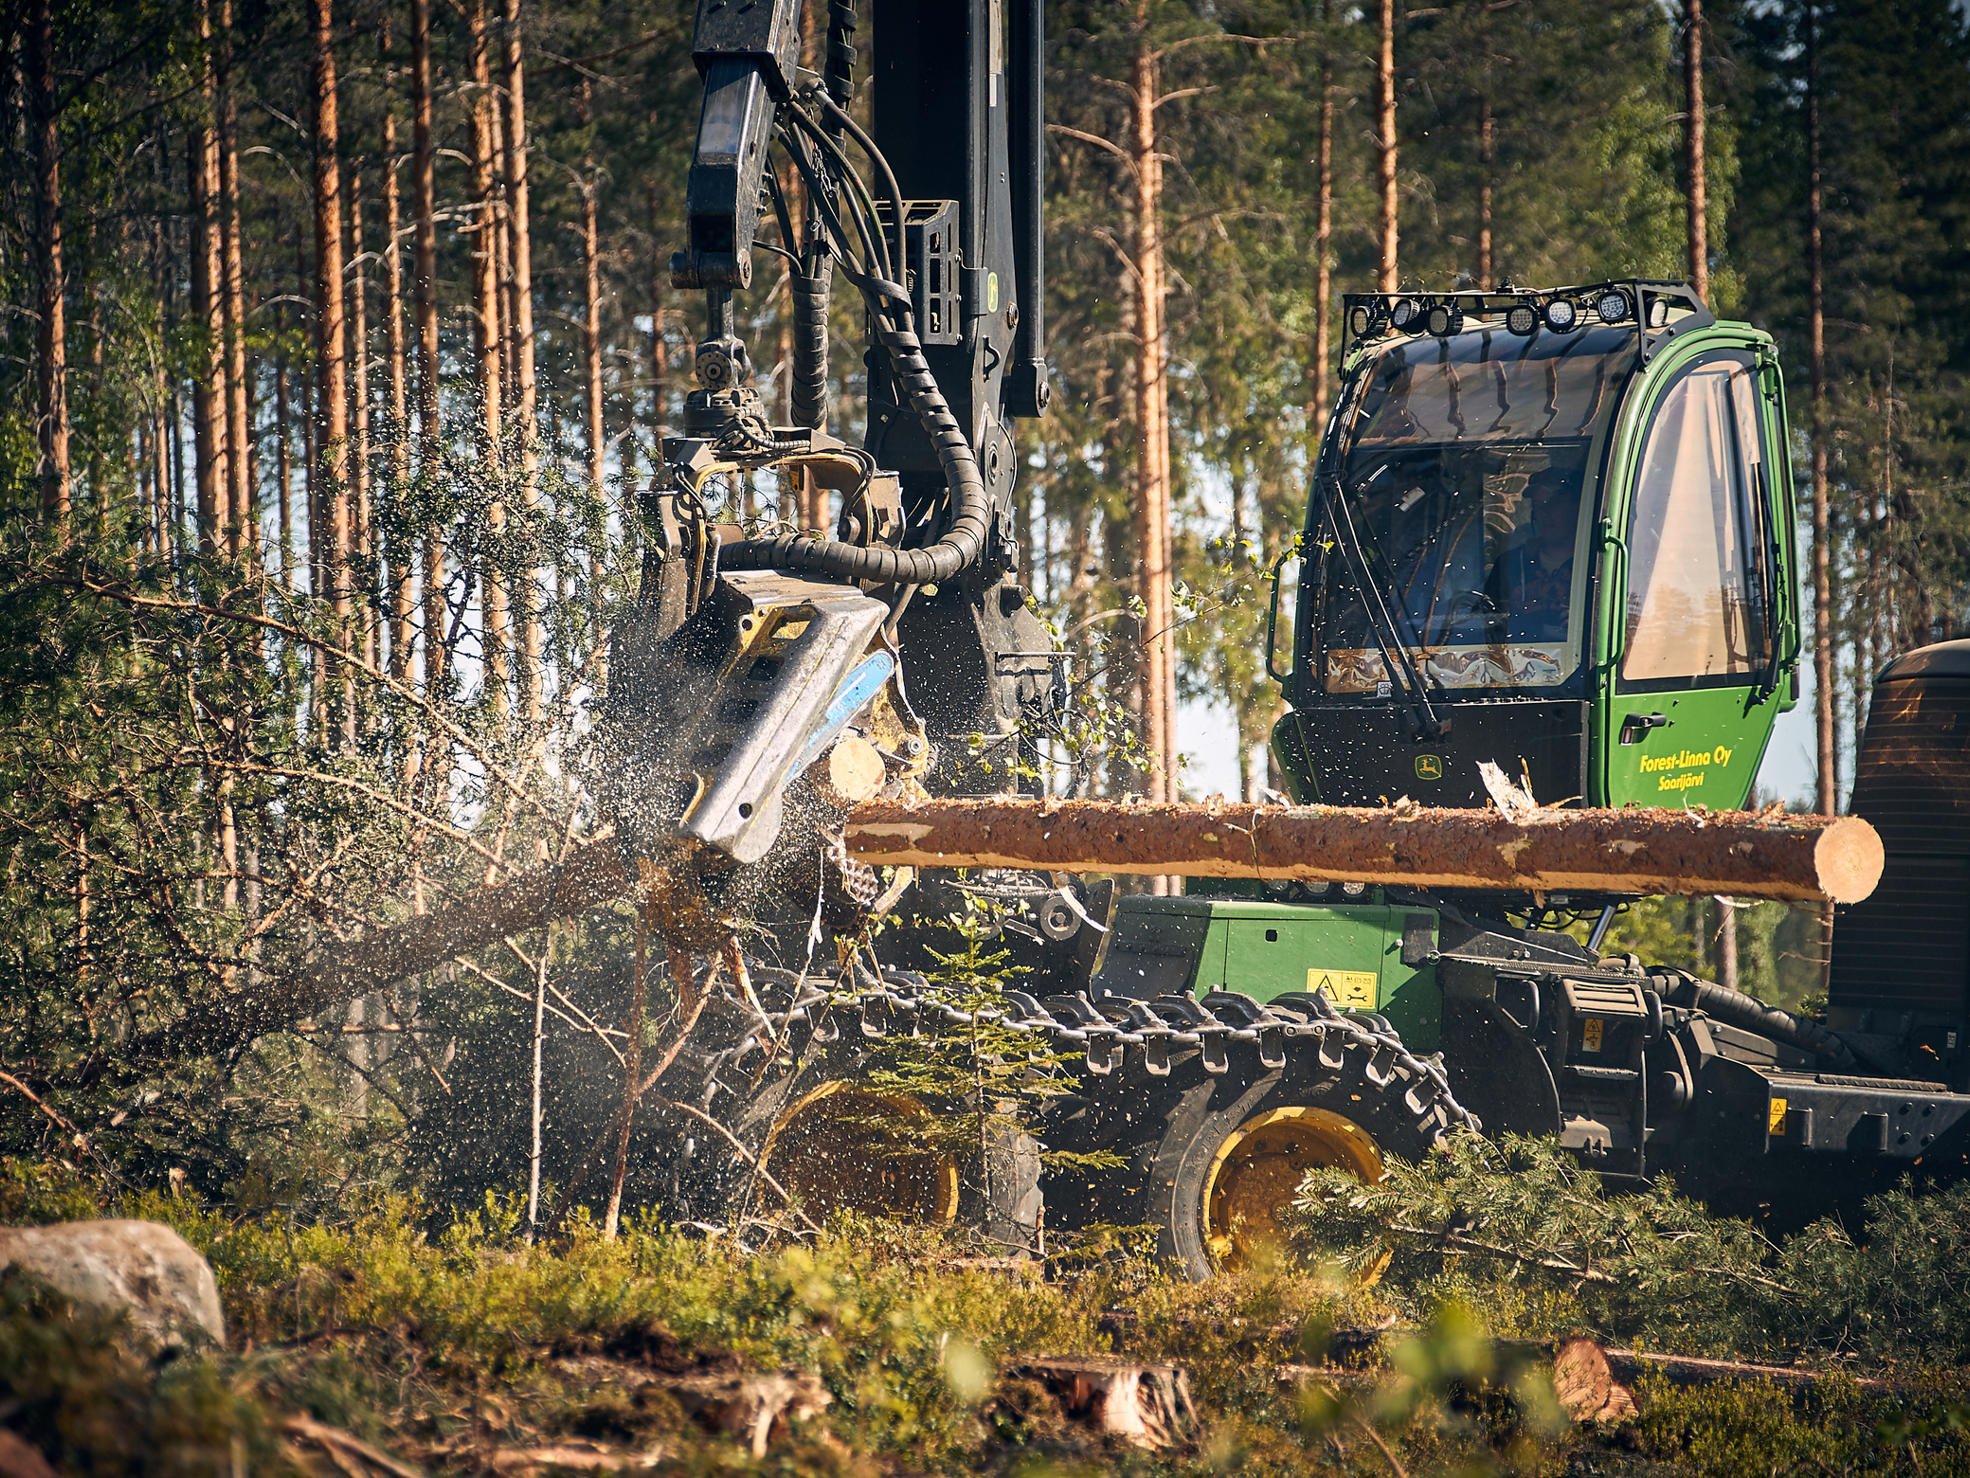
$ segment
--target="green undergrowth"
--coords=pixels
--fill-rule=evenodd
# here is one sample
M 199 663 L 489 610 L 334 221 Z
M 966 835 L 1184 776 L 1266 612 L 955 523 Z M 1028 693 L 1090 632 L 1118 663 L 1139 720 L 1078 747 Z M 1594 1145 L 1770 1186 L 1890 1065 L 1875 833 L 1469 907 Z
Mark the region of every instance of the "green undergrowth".
M 1448 1298 L 1483 1308 L 1497 1332 L 1544 1337 L 1583 1328 L 1625 1342 L 1691 1354 L 1765 1361 L 1925 1367 L 1970 1365 L 1970 1183 L 1894 1190 L 1869 1198 L 1850 1224 L 1828 1217 L 1784 1237 L 1771 1237 L 1749 1221 L 1711 1213 L 1663 1179 L 1640 1191 L 1615 1193 L 1553 1142 L 1514 1136 L 1495 1142 L 1466 1133 L 1450 1140 L 1422 1165 L 1392 1164 L 1386 1179 L 1370 1187 L 1331 1170 L 1309 1177 L 1298 1202 L 1296 1235 L 1303 1254 L 1357 1270 L 1380 1266 L 1384 1291 L 1411 1318 Z
M 1009 1265 L 950 1235 L 840 1219 L 814 1240 L 749 1250 L 635 1221 L 614 1241 L 580 1220 L 530 1244 L 512 1204 L 496 1198 L 469 1215 L 444 1215 L 409 1198 L 379 1199 L 330 1222 L 241 1217 L 161 1192 L 98 1198 L 71 1177 L 16 1163 L 0 1165 L 0 1222 L 132 1214 L 170 1222 L 209 1257 L 222 1285 L 230 1347 L 152 1361 L 127 1347 L 114 1324 L 76 1313 L 26 1278 L 0 1277 L 0 1421 L 72 1473 L 335 1472 L 338 1466 L 295 1419 L 325 1423 L 428 1473 L 556 1470 L 515 1457 L 556 1447 L 631 1457 L 660 1451 L 670 1472 L 1094 1474 L 1376 1472 L 1792 1472 L 1798 1453 L 1825 1455 L 1832 1471 L 1970 1473 L 1970 1450 L 1943 1371 L 1913 1375 L 1890 1394 L 1835 1380 L 1802 1398 L 1763 1387 L 1649 1388 L 1640 1418 L 1610 1431 L 1576 1428 L 1559 1416 L 1537 1354 L 1491 1335 L 1585 1323 L 1593 1308 L 1562 1289 L 1500 1284 L 1395 1257 L 1372 1287 L 1352 1282 L 1320 1255 L 1291 1257 L 1198 1287 L 1121 1252 Z M 1026 1369 L 1037 1357 L 1099 1354 L 1184 1367 L 1200 1419 L 1177 1447 L 1149 1454 L 1091 1434 Z M 812 1372 L 831 1399 L 824 1410 L 775 1435 L 764 1460 L 693 1418 L 674 1394 L 679 1379 L 742 1372 Z M 1392 1323 L 1378 1341 L 1347 1334 Z

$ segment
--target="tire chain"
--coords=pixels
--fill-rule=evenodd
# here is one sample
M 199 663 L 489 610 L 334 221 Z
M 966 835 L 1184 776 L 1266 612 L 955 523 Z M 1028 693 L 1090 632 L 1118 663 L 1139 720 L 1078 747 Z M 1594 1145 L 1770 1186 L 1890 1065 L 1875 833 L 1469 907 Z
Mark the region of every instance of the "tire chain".
M 1231 1043 L 1255 1044 L 1263 1068 L 1285 1067 L 1289 1042 L 1309 1038 L 1317 1045 L 1333 1034 L 1369 1052 L 1370 1070 L 1384 1080 L 1404 1075 L 1425 1090 L 1428 1101 L 1419 1112 L 1439 1111 L 1444 1132 L 1459 1126 L 1481 1131 L 1481 1121 L 1454 1098 L 1440 1053 L 1418 1056 L 1381 1017 L 1343 1014 L 1322 991 L 1289 1004 L 1265 1003 L 1235 992 L 1210 991 L 1201 1001 L 1187 995 L 1165 995 L 1149 1000 L 1105 996 L 1098 1003 L 1086 993 L 1042 998 L 1010 988 L 998 992 L 1004 1006 L 958 1007 L 915 972 L 896 972 L 886 981 L 858 959 L 852 987 L 821 977 L 773 971 L 755 977 L 776 997 L 786 993 L 767 1014 L 773 1052 L 787 1043 L 797 1025 L 810 1028 L 812 1042 L 831 1043 L 843 1030 L 837 1012 L 858 1015 L 864 1037 L 921 1036 L 926 1019 L 937 1027 L 987 1025 L 1046 1038 L 1056 1051 L 1083 1054 L 1090 1077 L 1109 1077 L 1135 1049 L 1150 1077 L 1168 1076 L 1175 1051 L 1194 1047 L 1207 1074 L 1227 1073 Z

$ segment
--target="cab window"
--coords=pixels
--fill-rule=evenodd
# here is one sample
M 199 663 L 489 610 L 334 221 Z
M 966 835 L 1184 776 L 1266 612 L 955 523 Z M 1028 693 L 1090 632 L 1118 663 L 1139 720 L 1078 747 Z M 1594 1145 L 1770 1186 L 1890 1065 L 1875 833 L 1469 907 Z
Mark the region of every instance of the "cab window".
M 1638 682 L 1750 675 L 1765 666 L 1768 541 L 1760 514 L 1755 370 L 1747 356 L 1726 353 L 1697 362 L 1671 386 L 1654 414 L 1646 439 L 1627 535 L 1629 561 L 1623 678 Z

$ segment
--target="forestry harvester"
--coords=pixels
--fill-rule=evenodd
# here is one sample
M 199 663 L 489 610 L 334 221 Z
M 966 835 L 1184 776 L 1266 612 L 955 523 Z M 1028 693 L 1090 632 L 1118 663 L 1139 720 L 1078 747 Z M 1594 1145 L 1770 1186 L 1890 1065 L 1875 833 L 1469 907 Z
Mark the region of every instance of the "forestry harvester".
M 1317 854 L 1196 883 L 1185 897 L 1125 896 L 1077 879 L 1123 859 L 1007 847 L 968 876 L 876 869 L 897 847 L 847 824 L 855 805 L 989 794 L 1060 712 L 1064 670 L 1023 590 L 1013 505 L 1018 420 L 1043 414 L 1041 0 L 830 3 L 821 73 L 801 69 L 799 0 L 701 0 L 694 53 L 705 87 L 674 281 L 704 292 L 709 322 L 684 420 L 642 505 L 648 548 L 638 609 L 616 631 L 605 720 L 615 841 L 673 947 L 685 952 L 741 931 L 751 972 L 731 971 L 663 1082 L 662 1126 L 638 1137 L 677 1145 L 664 1195 L 701 1217 L 775 1197 L 945 1221 L 967 1216 L 1020 1243 L 1041 1225 L 1151 1224 L 1165 1253 L 1200 1277 L 1264 1239 L 1307 1168 L 1334 1164 L 1369 1178 L 1463 1124 L 1555 1136 L 1611 1178 L 1670 1168 L 1713 1189 L 1838 1181 L 1910 1166 L 1961 1168 L 1969 1132 L 1970 642 L 1914 652 L 1882 674 L 1854 801 L 1887 834 L 1886 886 L 1842 923 L 1824 1021 L 1598 948 L 1623 894 L 1623 808 L 1742 808 L 1779 713 L 1794 702 L 1800 631 L 1785 406 L 1773 341 L 1669 282 L 1348 297 L 1342 391 L 1318 453 L 1290 623 L 1275 605 L 1274 671 L 1290 708 L 1272 736 L 1279 771 L 1302 808 L 1430 808 L 1498 822 L 1494 793 L 1579 807 L 1609 874 L 1600 884 L 1443 887 L 1444 826 L 1325 882 Z M 937 918 L 984 896 L 1028 969 L 988 1003 L 956 1002 L 922 982 Z M 750 287 L 768 218 L 791 276 L 790 424 L 775 424 L 737 331 L 733 295 Z M 994 1114 L 1019 1072 L 912 1078 L 894 1064 L 897 1038 L 980 1039 L 1000 1066 L 1066 1069 L 1026 1132 Z M 868 327 L 866 434 L 852 442 L 827 396 L 832 287 L 853 287 Z M 717 523 L 720 479 L 772 473 L 828 523 L 751 536 Z M 858 19 L 871 23 L 868 114 L 855 101 Z M 1082 1167 L 1041 1177 L 1037 1139 Z M 1030 838 L 1047 839 L 1047 802 L 1029 797 Z M 964 1113 L 989 1127 L 959 1137 L 935 1131 Z M 903 924 L 852 948 L 873 915 Z M 1130 850 L 1126 812 L 1101 846 Z

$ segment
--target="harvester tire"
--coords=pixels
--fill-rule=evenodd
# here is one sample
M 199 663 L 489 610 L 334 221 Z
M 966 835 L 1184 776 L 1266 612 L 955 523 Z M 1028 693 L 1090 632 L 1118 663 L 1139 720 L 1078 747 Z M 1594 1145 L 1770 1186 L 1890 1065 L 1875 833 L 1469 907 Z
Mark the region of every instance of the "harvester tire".
M 1067 1148 L 1119 1155 L 1127 1168 L 1086 1176 L 1078 1194 L 1050 1184 L 1049 1199 L 1061 1220 L 1153 1227 L 1159 1255 L 1197 1281 L 1250 1261 L 1262 1247 L 1285 1239 L 1280 1219 L 1308 1169 L 1332 1164 L 1372 1181 L 1380 1178 L 1386 1157 L 1414 1160 L 1427 1153 L 1445 1132 L 1445 1117 L 1434 1085 L 1378 1049 L 1372 1040 L 1336 1031 L 1321 1037 L 1297 1039 L 1283 1066 L 1267 1066 L 1252 1047 L 1230 1052 L 1221 1072 L 1210 1072 L 1195 1051 L 1172 1060 L 1167 1076 L 1136 1069 L 1083 1083 L 1083 1103 L 1062 1138 Z
M 895 1066 L 884 1036 L 869 1029 L 858 1003 L 830 1006 L 823 1027 L 768 1052 L 752 1019 L 734 1045 L 732 1024 L 700 1049 L 705 1066 L 699 1100 L 726 1133 L 700 1132 L 676 1187 L 679 1209 L 691 1220 L 730 1226 L 751 1217 L 785 1223 L 821 1223 L 834 1211 L 845 1210 L 921 1225 L 968 1227 L 1004 1250 L 1032 1250 L 1038 1243 L 1042 1206 L 1039 1145 L 997 1104 L 982 1106 L 961 1091 L 899 1087 L 873 1081 L 880 1068 Z M 771 979 L 759 983 L 768 1013 L 780 1004 Z

